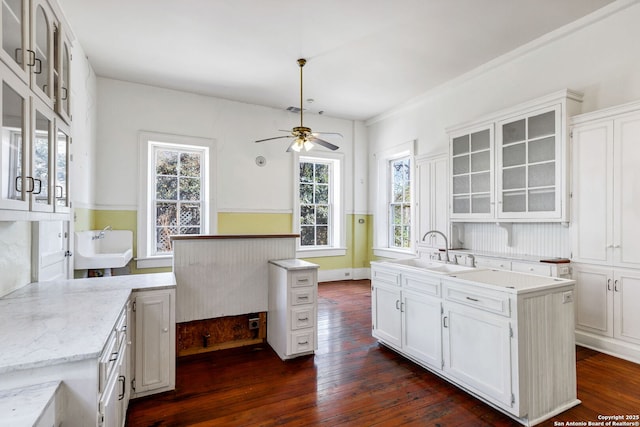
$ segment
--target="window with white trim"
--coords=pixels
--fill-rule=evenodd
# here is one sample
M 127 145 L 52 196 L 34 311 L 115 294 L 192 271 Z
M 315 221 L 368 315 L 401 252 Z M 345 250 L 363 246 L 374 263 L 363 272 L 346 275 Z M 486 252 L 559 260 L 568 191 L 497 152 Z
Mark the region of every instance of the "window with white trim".
M 412 176 L 411 171 L 411 161 L 409 156 L 392 160 L 389 163 L 390 176 L 389 213 L 389 235 L 388 239 L 389 243 L 389 247 L 399 249 L 411 250 L 411 226 L 412 222 L 411 185 Z
M 410 141 L 389 148 L 374 154 L 375 175 L 377 179 L 374 201 L 374 255 L 391 258 L 398 258 L 415 256 L 415 233 L 414 226 L 415 206 L 413 202 L 415 189 L 413 184 L 414 150 L 415 141 Z
M 213 187 L 209 170 L 215 151 L 215 144 L 213 140 L 191 137 L 141 132 L 140 137 L 140 193 L 138 217 L 138 235 L 137 268 L 146 268 L 171 266 L 172 255 L 171 236 L 189 234 L 208 234 L 214 211 L 212 204 L 211 191 Z
M 306 156 L 296 155 L 296 163 L 294 169 L 296 176 L 296 186 L 294 217 L 294 229 L 300 236 L 298 250 L 304 256 L 336 256 L 345 254 L 344 215 L 342 181 L 342 155 L 328 153 L 315 156 Z

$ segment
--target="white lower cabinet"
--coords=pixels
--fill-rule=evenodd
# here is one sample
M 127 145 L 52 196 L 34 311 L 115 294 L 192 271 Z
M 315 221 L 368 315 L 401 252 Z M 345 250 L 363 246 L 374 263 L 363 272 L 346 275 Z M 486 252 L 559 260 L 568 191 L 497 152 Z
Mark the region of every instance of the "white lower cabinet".
M 444 370 L 470 387 L 476 392 L 505 406 L 512 407 L 516 403 L 512 388 L 512 383 L 511 324 L 510 319 L 453 303 L 445 305 L 443 322 L 444 362 Z
M 640 271 L 629 269 L 612 269 L 611 267 L 581 264 L 575 264 L 573 268 L 573 277 L 576 282 L 577 305 L 576 312 L 576 341 L 580 344 L 616 355 L 640 363 Z
M 134 354 L 132 389 L 133 397 L 139 397 L 175 389 L 175 289 L 166 289 L 164 290 L 138 291 L 133 293 L 134 330 L 135 356 Z
M 479 398 L 525 425 L 534 425 L 578 404 L 575 362 L 574 284 L 571 280 L 549 279 L 541 286 L 517 290 L 510 285 L 490 286 L 462 279 L 462 274 L 458 277 L 416 272 L 408 268 L 390 267 L 390 263 L 373 263 L 372 264 L 372 335 L 382 343 Z M 508 272 L 503 273 L 519 283 L 514 284 L 521 287 L 531 278 L 540 277 Z
M 269 278 L 267 328 L 267 341 L 281 359 L 285 360 L 304 355 L 312 354 L 317 348 L 317 273 L 318 265 L 297 259 L 269 260 Z

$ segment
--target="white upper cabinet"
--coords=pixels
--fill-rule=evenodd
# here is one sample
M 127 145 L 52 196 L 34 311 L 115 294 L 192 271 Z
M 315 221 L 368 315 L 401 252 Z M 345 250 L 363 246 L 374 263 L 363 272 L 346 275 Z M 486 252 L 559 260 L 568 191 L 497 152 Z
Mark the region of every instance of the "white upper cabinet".
M 572 212 L 573 246 L 572 250 L 573 260 L 580 262 L 625 267 L 640 268 L 640 227 L 638 223 L 640 208 L 640 171 L 638 167 L 640 159 L 640 102 L 617 108 L 575 117 L 572 131 L 573 139 L 573 207 Z
M 452 220 L 467 221 L 488 221 L 496 219 L 512 222 L 524 221 L 539 222 L 565 222 L 569 220 L 568 205 L 568 151 L 567 118 L 579 109 L 581 95 L 565 90 L 489 116 L 470 124 L 449 129 L 452 171 L 450 212 Z
M 419 231 L 416 237 L 418 248 L 434 248 L 443 247 L 444 243 L 438 235 L 429 235 L 425 241 L 421 241 L 426 232 L 432 230 L 437 230 L 447 235 L 449 234 L 448 219 L 448 190 L 449 184 L 448 159 L 446 155 L 423 157 L 416 159 L 416 168 L 418 203 L 416 209 Z
M 494 130 L 493 123 L 466 130 L 451 135 L 451 144 L 450 148 L 452 169 L 451 178 L 452 199 L 451 204 L 451 217 L 459 219 L 482 218 L 494 218 Z

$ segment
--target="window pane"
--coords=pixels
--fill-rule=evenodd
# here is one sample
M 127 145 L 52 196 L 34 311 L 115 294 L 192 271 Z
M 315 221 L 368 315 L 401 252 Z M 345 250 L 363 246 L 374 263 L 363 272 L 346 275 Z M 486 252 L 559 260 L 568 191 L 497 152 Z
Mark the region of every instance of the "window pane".
M 300 223 L 302 224 L 309 225 L 313 225 L 315 222 L 315 207 L 312 205 L 301 205 L 300 212 Z
M 395 225 L 399 225 L 402 224 L 402 209 L 401 205 L 392 205 L 391 208 L 391 223 Z
M 180 227 L 180 233 L 178 234 L 192 234 L 190 235 L 200 234 L 200 227 Z
M 177 187 L 178 181 L 177 177 L 157 177 L 156 184 L 156 199 L 163 200 L 177 200 Z
M 329 181 L 329 166 L 326 164 L 316 164 L 315 167 L 315 182 L 320 183 L 328 183 Z
M 156 174 L 161 175 L 177 175 L 178 152 L 172 151 L 158 150 L 156 153 Z
M 161 226 L 177 225 L 177 203 L 156 203 L 156 225 Z
M 328 227 L 326 226 L 318 226 L 316 229 L 316 245 L 328 245 Z
M 313 164 L 311 163 L 300 163 L 300 182 L 309 183 L 313 182 Z
M 319 185 L 316 185 L 315 194 L 315 203 L 318 204 L 327 204 L 329 201 L 329 189 L 328 185 L 321 184 L 317 184 Z
M 460 137 L 454 138 L 452 142 L 452 152 L 453 156 L 469 152 L 469 135 L 465 135 Z
M 182 178 L 181 176 L 180 181 L 180 200 L 188 200 L 195 201 L 201 199 L 200 194 L 200 178 Z
M 156 253 L 166 253 L 172 251 L 170 236 L 177 234 L 177 227 L 156 227 Z
M 311 226 L 302 226 L 301 229 L 301 245 L 304 246 L 313 246 L 315 242 L 315 227 Z
M 313 184 L 300 184 L 300 203 L 307 204 L 312 204 L 313 202 Z
M 513 142 L 521 141 L 525 140 L 525 118 L 520 120 L 503 125 L 503 143 L 506 144 Z
M 316 223 L 319 224 L 328 224 L 329 208 L 328 206 L 318 206 L 316 212 Z
M 181 226 L 201 226 L 201 204 L 182 204 L 180 208 L 180 215 L 179 217 Z
M 194 177 L 200 177 L 200 161 L 201 155 L 198 153 L 180 153 L 180 175 Z

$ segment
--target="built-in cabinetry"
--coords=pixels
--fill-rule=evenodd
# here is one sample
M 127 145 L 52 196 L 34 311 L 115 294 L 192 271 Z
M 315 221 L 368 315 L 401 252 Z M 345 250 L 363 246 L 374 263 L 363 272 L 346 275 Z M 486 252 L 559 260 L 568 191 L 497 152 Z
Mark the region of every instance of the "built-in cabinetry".
M 319 266 L 299 259 L 269 260 L 269 282 L 267 324 L 267 341 L 280 358 L 284 360 L 312 353 L 317 349 L 317 270 Z
M 417 272 L 415 268 L 398 267 L 391 263 L 372 263 L 372 334 L 384 344 L 473 394 L 526 425 L 536 424 L 577 404 L 574 338 L 573 282 L 565 279 L 547 278 L 506 271 L 474 270 L 447 276 Z
M 512 222 L 519 221 L 568 221 L 568 129 L 567 118 L 577 112 L 581 98 L 579 94 L 566 90 L 485 117 L 473 122 L 448 129 L 450 137 L 451 180 L 450 219 L 458 221 L 488 221 L 494 219 Z
M 132 293 L 133 313 L 134 348 L 132 386 L 133 397 L 139 397 L 164 391 L 175 389 L 175 290 L 171 289 L 164 290 L 139 291 Z
M 640 362 L 640 229 L 638 222 L 640 207 L 640 173 L 638 167 L 640 160 L 640 101 L 620 106 L 577 116 L 572 119 L 573 184 L 572 233 L 572 260 L 576 263 L 573 269 L 577 285 L 576 340 L 581 344 Z
M 434 230 L 440 231 L 449 236 L 448 211 L 448 189 L 449 183 L 448 160 L 447 155 L 420 157 L 416 159 L 416 175 L 418 202 L 416 206 L 416 215 L 418 219 L 417 248 L 433 248 L 444 247 L 444 242 L 435 234 L 428 236 L 426 240 L 421 240 L 427 231 Z
M 516 260 L 510 258 L 475 255 L 474 260 L 475 267 L 482 268 L 505 270 L 552 277 L 562 277 L 566 278 L 570 277 L 570 263 L 545 263 L 537 261 Z
M 69 208 L 68 185 L 70 130 L 70 44 L 60 22 L 52 11 L 48 2 L 40 0 L 3 1 L 1 13 L 2 21 L 0 60 L 0 75 L 3 83 L 0 88 L 2 129 L 0 156 L 0 218 L 12 219 L 10 212 L 14 212 L 14 217 L 22 219 L 68 219 Z

